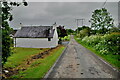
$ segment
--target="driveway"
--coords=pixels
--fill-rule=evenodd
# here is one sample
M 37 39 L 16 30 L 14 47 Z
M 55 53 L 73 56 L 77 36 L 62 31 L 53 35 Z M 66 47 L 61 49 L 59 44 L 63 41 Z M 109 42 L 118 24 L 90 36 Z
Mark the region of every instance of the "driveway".
M 69 43 L 67 48 L 64 54 L 60 60 L 54 68 L 50 75 L 49 74 L 48 78 L 110 78 L 114 77 L 110 74 L 109 73 L 107 69 L 105 69 L 103 64 L 99 63 L 99 61 L 95 58 L 96 57 L 92 55 L 93 53 L 88 50 L 81 45 L 76 42 L 73 37 L 72 35 L 71 38 L 70 43 Z

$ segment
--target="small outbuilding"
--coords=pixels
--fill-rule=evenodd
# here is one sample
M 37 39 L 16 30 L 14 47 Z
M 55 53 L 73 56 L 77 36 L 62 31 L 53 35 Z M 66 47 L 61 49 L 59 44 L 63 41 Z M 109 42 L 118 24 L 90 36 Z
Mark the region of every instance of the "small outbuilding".
M 22 26 L 21 29 L 16 32 L 14 36 L 14 47 L 19 47 L 34 48 L 52 48 L 57 46 L 58 44 L 58 40 L 57 25 L 55 24 L 52 26 Z

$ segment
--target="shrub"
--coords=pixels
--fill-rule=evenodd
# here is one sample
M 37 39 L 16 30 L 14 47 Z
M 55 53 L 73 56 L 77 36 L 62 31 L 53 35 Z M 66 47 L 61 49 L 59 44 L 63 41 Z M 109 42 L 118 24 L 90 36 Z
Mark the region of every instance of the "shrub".
M 87 36 L 81 40 L 91 46 L 93 46 L 97 44 L 98 44 L 101 39 L 101 36 L 99 35 L 92 35 L 88 37 L 89 36 Z
M 86 36 L 89 36 L 90 34 L 90 29 L 88 28 L 86 28 L 80 31 L 78 36 L 82 39 Z
M 105 35 L 103 36 L 103 40 L 101 41 L 101 45 L 105 45 L 103 46 L 107 47 L 107 49 L 110 53 L 115 54 L 120 54 L 119 48 L 120 44 L 119 45 L 120 41 L 120 33 L 110 33 L 112 34 Z
M 120 49 L 119 51 L 120 46 L 119 48 L 120 44 L 119 45 L 120 41 L 120 33 L 113 33 L 109 34 L 105 34 L 104 36 L 98 35 L 92 35 L 88 37 L 89 36 L 87 36 L 82 39 L 82 43 L 83 42 L 88 45 L 95 48 L 97 50 L 102 54 L 110 54 L 110 53 L 114 55 L 116 55 L 120 54 Z
M 70 39 L 70 35 L 67 35 L 69 36 L 64 36 L 66 37 L 62 38 L 61 37 L 62 41 L 69 41 Z

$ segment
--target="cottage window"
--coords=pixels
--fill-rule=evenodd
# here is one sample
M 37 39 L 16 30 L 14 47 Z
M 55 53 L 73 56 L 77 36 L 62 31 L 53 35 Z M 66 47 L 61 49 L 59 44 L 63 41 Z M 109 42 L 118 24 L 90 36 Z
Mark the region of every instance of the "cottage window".
M 48 41 L 51 41 L 51 38 L 48 38 Z

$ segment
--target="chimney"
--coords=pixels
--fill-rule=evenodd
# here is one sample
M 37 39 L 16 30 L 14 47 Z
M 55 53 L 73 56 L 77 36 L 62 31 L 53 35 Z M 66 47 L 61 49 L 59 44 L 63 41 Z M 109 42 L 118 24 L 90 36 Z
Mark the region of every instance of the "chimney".
M 53 29 L 56 29 L 57 26 L 56 21 L 53 25 Z

